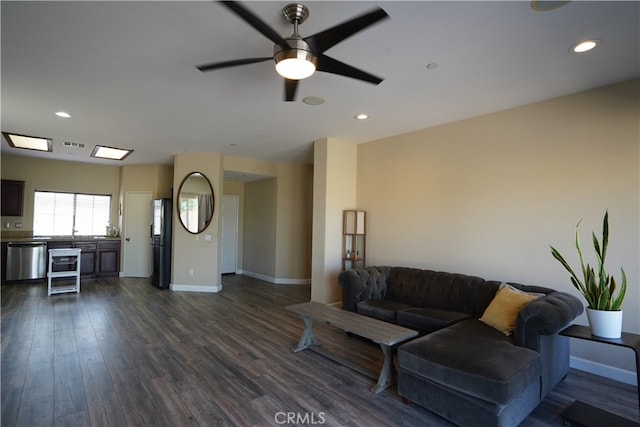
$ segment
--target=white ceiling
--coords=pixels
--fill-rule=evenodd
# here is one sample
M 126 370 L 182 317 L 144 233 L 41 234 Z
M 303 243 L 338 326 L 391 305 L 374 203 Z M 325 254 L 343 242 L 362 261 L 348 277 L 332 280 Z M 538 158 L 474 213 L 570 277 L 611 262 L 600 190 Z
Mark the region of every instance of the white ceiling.
M 270 61 L 201 73 L 194 66 L 211 62 L 272 55 L 273 43 L 221 5 L 210 1 L 186 2 L 54 2 L 1 2 L 1 61 L 2 131 L 53 138 L 54 153 L 18 152 L 2 140 L 1 152 L 103 164 L 122 164 L 88 157 L 95 144 L 136 150 L 123 164 L 172 163 L 174 153 L 209 151 L 273 161 L 312 162 L 312 142 L 325 136 L 359 143 L 543 100 L 634 78 L 640 76 L 640 2 L 574 2 L 551 12 L 535 12 L 528 1 L 506 2 L 421 2 L 307 1 L 311 16 L 300 28 L 301 36 L 308 36 L 380 6 L 391 16 L 325 52 L 330 56 L 386 79 L 378 86 L 340 76 L 320 72 L 299 84 L 296 102 L 283 102 L 283 84 Z M 289 36 L 293 28 L 279 14 L 286 1 L 245 2 L 246 6 L 284 36 Z M 577 55 L 568 53 L 569 46 L 585 38 L 600 38 L 604 42 L 592 53 Z M 300 101 L 309 95 L 325 98 L 323 106 L 309 106 Z M 86 144 L 84 150 L 62 147 L 64 141 Z M 73 114 L 71 119 L 58 119 L 53 113 L 62 110 Z M 353 117 L 362 111 L 372 116 L 361 122 Z M 436 69 L 426 69 L 429 63 L 437 63 Z

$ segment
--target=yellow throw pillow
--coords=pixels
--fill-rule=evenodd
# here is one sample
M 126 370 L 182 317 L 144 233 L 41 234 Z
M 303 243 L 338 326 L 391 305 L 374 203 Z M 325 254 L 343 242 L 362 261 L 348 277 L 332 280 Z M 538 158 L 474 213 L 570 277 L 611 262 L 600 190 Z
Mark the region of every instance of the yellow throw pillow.
M 508 336 L 512 335 L 515 328 L 516 317 L 520 310 L 526 305 L 538 297 L 524 292 L 506 285 L 501 287 L 479 320 L 501 332 Z

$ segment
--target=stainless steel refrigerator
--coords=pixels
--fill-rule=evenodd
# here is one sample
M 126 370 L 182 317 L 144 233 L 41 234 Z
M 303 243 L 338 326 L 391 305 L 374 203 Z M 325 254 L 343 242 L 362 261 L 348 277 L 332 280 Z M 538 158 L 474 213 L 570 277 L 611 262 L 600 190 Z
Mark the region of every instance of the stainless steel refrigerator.
M 171 259 L 172 237 L 172 199 L 154 199 L 152 203 L 151 241 L 152 249 L 152 262 L 153 268 L 151 278 L 151 283 L 160 288 L 168 288 L 171 280 Z

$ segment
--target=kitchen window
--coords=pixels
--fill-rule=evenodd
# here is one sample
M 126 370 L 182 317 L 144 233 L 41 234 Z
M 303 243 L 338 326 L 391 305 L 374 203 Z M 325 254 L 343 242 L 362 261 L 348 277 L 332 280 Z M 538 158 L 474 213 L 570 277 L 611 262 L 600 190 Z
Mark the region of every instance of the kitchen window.
M 105 236 L 106 228 L 110 224 L 111 204 L 111 195 L 105 195 L 43 191 L 35 191 L 34 204 L 34 215 L 33 232 L 34 236 Z

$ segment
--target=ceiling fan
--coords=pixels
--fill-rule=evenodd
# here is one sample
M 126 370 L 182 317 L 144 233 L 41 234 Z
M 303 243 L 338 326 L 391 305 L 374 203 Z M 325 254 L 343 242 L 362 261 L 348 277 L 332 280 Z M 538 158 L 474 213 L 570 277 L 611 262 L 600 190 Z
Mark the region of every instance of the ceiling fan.
M 294 101 L 299 80 L 309 77 L 316 71 L 321 71 L 353 78 L 378 85 L 383 79 L 332 58 L 324 54 L 325 51 L 358 32 L 379 21 L 388 17 L 387 13 L 379 7 L 362 15 L 310 36 L 302 37 L 298 34 L 298 26 L 304 22 L 309 16 L 309 10 L 305 5 L 297 3 L 288 4 L 282 10 L 283 17 L 294 26 L 293 33 L 290 37 L 283 38 L 267 24 L 238 2 L 232 1 L 222 1 L 221 3 L 262 34 L 275 43 L 273 56 L 265 57 L 249 58 L 204 64 L 196 67 L 203 72 L 217 69 L 273 60 L 277 71 L 285 80 L 285 101 Z

